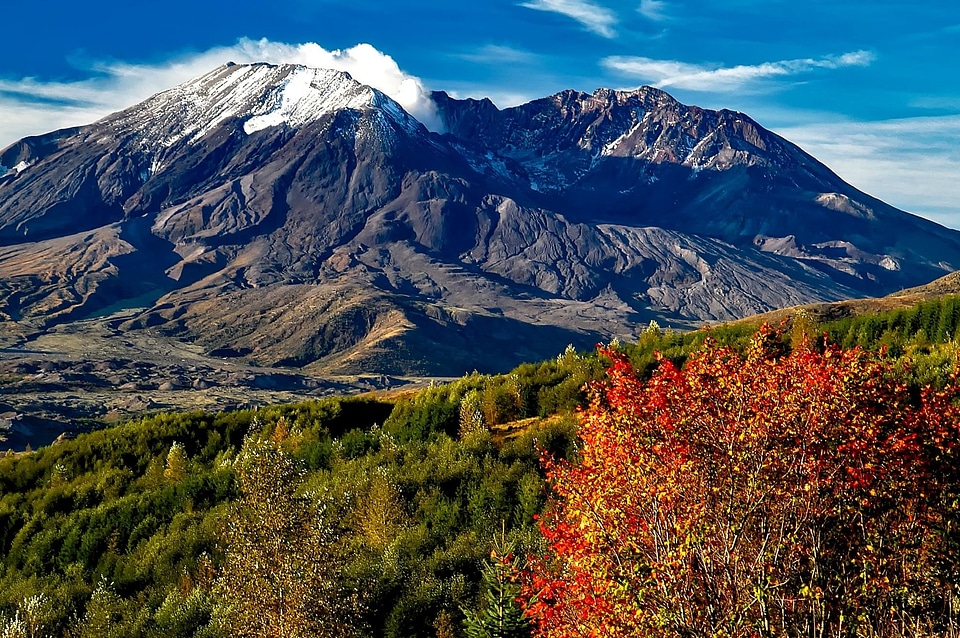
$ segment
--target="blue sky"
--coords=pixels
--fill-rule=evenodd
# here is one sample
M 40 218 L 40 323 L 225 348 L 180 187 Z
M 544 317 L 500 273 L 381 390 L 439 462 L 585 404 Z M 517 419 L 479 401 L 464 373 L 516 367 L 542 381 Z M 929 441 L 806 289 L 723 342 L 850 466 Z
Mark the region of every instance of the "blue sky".
M 765 0 L 495 0 L 458 3 L 447 0 L 272 0 L 268 3 L 170 0 L 161 3 L 0 0 L 4 28 L 0 46 L 0 148 L 26 135 L 88 122 L 199 74 L 227 60 L 307 63 L 343 68 L 392 95 L 418 116 L 429 121 L 425 92 L 440 88 L 460 97 L 489 96 L 501 107 L 572 88 L 593 92 L 596 87 L 633 88 L 643 84 L 660 86 L 687 104 L 739 110 L 805 148 L 854 185 L 897 206 L 960 229 L 960 2 L 937 0 Z

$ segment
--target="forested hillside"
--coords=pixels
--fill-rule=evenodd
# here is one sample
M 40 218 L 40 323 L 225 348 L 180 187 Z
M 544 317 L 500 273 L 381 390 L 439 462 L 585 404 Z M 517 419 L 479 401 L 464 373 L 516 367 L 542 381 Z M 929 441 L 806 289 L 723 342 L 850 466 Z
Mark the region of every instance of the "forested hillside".
M 817 518 L 835 535 L 852 521 L 883 523 L 858 544 L 819 546 L 837 552 L 817 565 L 856 564 L 871 576 L 855 597 L 849 581 L 807 579 L 804 601 L 780 597 L 781 613 L 754 614 L 756 579 L 720 590 L 726 607 L 716 623 L 693 608 L 675 609 L 670 617 L 643 616 L 644 635 L 682 635 L 693 627 L 723 627 L 727 635 L 789 635 L 787 607 L 818 599 L 822 635 L 929 635 L 955 628 L 952 603 L 958 566 L 957 498 L 955 448 L 931 435 L 917 415 L 940 414 L 937 432 L 954 432 L 952 393 L 929 399 L 938 388 L 954 391 L 960 300 L 948 296 L 908 309 L 818 325 L 802 313 L 758 341 L 757 326 L 743 324 L 684 334 L 663 331 L 651 323 L 637 344 L 609 344 L 603 353 L 563 352 L 553 361 L 521 366 L 505 376 L 474 375 L 402 396 L 333 399 L 252 411 L 153 415 L 25 454 L 0 457 L 0 636 L 438 636 L 570 635 L 544 619 L 553 609 L 576 610 L 565 597 L 573 591 L 555 571 L 577 539 L 564 525 L 573 488 L 603 497 L 609 512 L 631 511 L 604 482 L 575 484 L 568 480 L 588 461 L 600 473 L 618 468 L 617 437 L 642 421 L 653 387 L 667 393 L 655 423 L 682 422 L 675 434 L 692 449 L 720 433 L 721 418 L 701 418 L 724 392 L 702 386 L 699 396 L 668 393 L 695 378 L 741 390 L 757 383 L 786 388 L 790 364 L 798 375 L 846 361 L 848 375 L 866 383 L 854 397 L 841 382 L 792 387 L 794 395 L 831 396 L 873 416 L 830 431 L 807 428 L 824 450 L 844 450 L 843 438 L 854 435 L 871 447 L 857 458 L 861 469 L 885 466 L 892 457 L 873 457 L 896 441 L 918 454 L 897 457 L 897 471 L 874 483 L 808 481 L 811 490 L 783 491 L 795 448 L 775 431 L 787 418 L 762 420 L 765 437 L 751 438 L 759 421 L 743 421 L 752 446 L 743 459 L 779 458 L 781 472 L 759 468 L 749 484 L 760 500 L 824 505 Z M 636 529 L 629 538 L 592 537 L 595 561 L 626 565 L 619 543 L 633 538 L 633 579 L 654 572 L 704 575 L 717 554 L 677 554 L 679 573 L 640 559 L 643 540 Z M 899 613 L 899 634 L 879 621 L 851 618 L 852 608 L 830 607 L 841 594 L 852 605 L 880 599 L 889 617 Z M 624 586 L 630 578 L 602 573 L 589 600 L 602 602 L 610 578 Z M 700 541 L 710 537 L 689 509 L 679 518 Z M 649 504 L 663 497 L 628 482 L 625 493 Z M 782 562 L 772 561 L 767 583 L 776 590 Z M 780 552 L 809 546 L 777 536 Z M 910 476 L 939 501 L 907 490 Z M 520 584 L 533 625 L 520 619 Z M 912 524 L 889 516 L 893 509 L 918 515 Z M 792 563 L 791 587 L 810 573 Z M 643 461 L 659 468 L 661 444 Z M 740 499 L 745 484 L 730 480 L 732 498 Z M 841 453 L 833 471 L 851 475 Z M 608 613 L 640 612 L 619 602 Z M 863 387 L 879 387 L 885 394 L 863 394 Z M 782 414 L 756 405 L 753 414 Z M 668 481 L 673 475 L 661 467 L 654 474 Z M 801 400 L 790 418 L 807 413 Z M 878 405 L 896 406 L 888 419 Z M 496 623 L 507 633 L 488 633 Z M 860 343 L 868 352 L 850 353 Z
M 569 352 L 552 362 L 524 367 L 501 378 L 477 375 L 394 400 L 340 399 L 236 413 L 160 414 L 23 455 L 0 458 L 0 608 L 9 636 L 197 636 L 279 635 L 276 623 L 297 621 L 299 635 L 342 635 L 348 625 L 356 635 L 434 636 L 436 623 L 460 627 L 465 610 L 478 607 L 482 560 L 488 557 L 498 531 L 506 542 L 528 547 L 538 542 L 533 518 L 545 501 L 539 449 L 566 456 L 576 433 L 570 410 L 583 399 L 582 385 L 603 371 L 599 360 Z M 551 418 L 535 420 L 516 437 L 494 436 L 488 426 L 541 415 Z M 280 594 L 266 587 L 259 576 L 297 584 L 297 590 Z M 298 616 L 284 606 L 310 610 Z

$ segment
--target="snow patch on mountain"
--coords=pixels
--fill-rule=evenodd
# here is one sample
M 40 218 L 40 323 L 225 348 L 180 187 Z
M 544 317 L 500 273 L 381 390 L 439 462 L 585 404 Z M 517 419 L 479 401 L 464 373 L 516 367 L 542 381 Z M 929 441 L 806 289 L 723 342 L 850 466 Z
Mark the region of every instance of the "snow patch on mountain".
M 9 168 L 0 164 L 0 178 L 9 173 L 20 173 L 24 171 L 32 164 L 25 161 L 22 161 L 13 166 L 14 167 Z
M 389 115 L 392 120 L 403 128 L 408 133 L 412 135 L 425 132 L 425 128 L 423 124 L 409 114 L 394 100 L 379 91 L 375 91 L 371 104 L 376 107 L 382 112 Z
M 879 266 L 889 271 L 900 271 L 900 266 L 899 262 L 888 255 L 884 255 L 880 261 Z
M 267 128 L 284 124 L 294 127 L 302 126 L 327 114 L 344 109 L 362 109 L 372 105 L 376 96 L 374 90 L 356 82 L 347 74 L 340 72 L 296 67 L 280 85 L 269 91 L 268 95 L 252 112 L 256 114 L 244 123 L 244 130 L 248 135 Z

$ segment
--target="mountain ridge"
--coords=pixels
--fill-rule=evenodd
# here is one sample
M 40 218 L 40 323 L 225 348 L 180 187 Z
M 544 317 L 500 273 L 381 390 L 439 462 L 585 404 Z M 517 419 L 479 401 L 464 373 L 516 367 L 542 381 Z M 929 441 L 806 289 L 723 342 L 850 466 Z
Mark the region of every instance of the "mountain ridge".
M 660 89 L 567 91 L 502 111 L 487 100 L 457 100 L 442 92 L 432 94 L 446 133 L 431 133 L 389 97 L 340 73 L 293 65 L 226 65 L 90 125 L 21 140 L 0 152 L 0 165 L 13 167 L 0 177 L 0 317 L 36 330 L 138 303 L 144 309 L 116 324 L 119 331 L 152 329 L 261 365 L 292 365 L 318 371 L 456 373 L 476 367 L 491 370 L 613 337 L 630 338 L 651 319 L 679 327 L 730 319 L 786 306 L 880 294 L 932 280 L 960 264 L 960 234 L 894 208 L 847 185 L 821 163 L 743 114 L 685 106 Z

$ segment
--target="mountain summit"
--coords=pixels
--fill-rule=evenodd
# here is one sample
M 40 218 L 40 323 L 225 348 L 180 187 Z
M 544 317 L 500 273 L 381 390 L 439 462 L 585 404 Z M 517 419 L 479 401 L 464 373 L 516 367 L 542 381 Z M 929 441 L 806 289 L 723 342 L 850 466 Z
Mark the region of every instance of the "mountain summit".
M 744 114 L 683 105 L 661 90 L 565 92 L 510 109 L 498 109 L 488 100 L 457 100 L 442 92 L 432 94 L 446 133 L 431 133 L 388 97 L 340 72 L 291 66 L 229 64 L 91 125 L 24 139 L 0 152 L 0 248 L 0 316 L 28 331 L 126 308 L 143 308 L 116 325 L 120 331 L 154 327 L 218 353 L 266 365 L 291 365 L 326 371 L 366 371 L 459 374 L 468 369 L 494 369 L 556 353 L 570 342 L 585 346 L 615 336 L 629 338 L 650 319 L 680 326 L 729 319 L 794 304 L 881 294 L 934 279 L 960 265 L 960 234 L 891 207 L 854 189 L 796 146 L 765 129 Z

